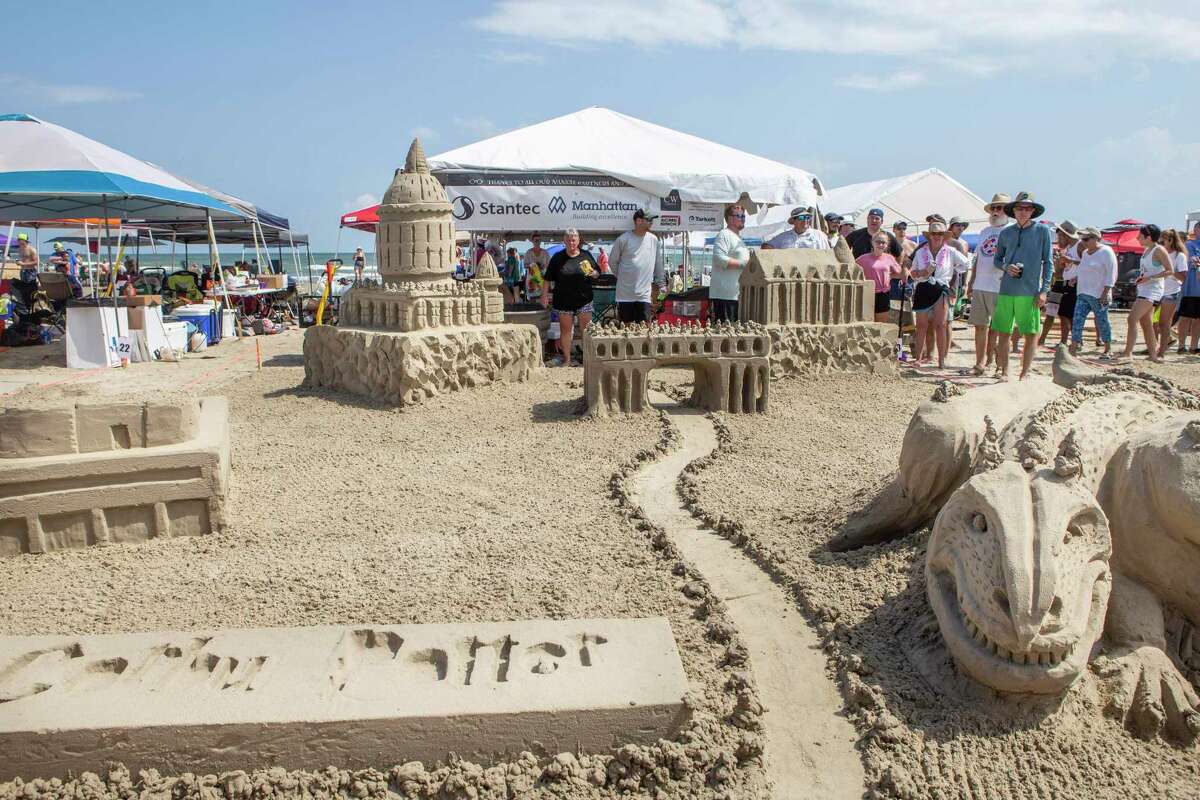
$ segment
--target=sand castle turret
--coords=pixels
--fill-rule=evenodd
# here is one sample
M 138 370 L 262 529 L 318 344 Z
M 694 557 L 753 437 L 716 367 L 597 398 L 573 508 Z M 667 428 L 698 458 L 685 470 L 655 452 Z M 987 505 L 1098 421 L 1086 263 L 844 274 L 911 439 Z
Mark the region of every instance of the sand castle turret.
M 408 152 L 404 168 L 396 171 L 379 207 L 376 247 L 379 259 L 379 272 L 383 283 L 409 281 L 445 281 L 455 266 L 455 232 L 451 205 L 444 189 L 430 171 L 419 139 L 414 139 Z
M 419 140 L 414 139 L 408 151 L 404 168 L 396 171 L 378 209 L 377 245 L 380 284 L 358 283 L 338 299 L 338 327 L 316 326 L 305 331 L 306 385 L 341 389 L 405 405 L 434 394 L 499 381 L 523 381 L 541 363 L 541 345 L 536 326 L 504 324 L 504 306 L 499 273 L 490 255 L 483 258 L 474 280 L 460 282 L 451 278 L 457 258 L 452 207 L 444 188 L 431 173 Z

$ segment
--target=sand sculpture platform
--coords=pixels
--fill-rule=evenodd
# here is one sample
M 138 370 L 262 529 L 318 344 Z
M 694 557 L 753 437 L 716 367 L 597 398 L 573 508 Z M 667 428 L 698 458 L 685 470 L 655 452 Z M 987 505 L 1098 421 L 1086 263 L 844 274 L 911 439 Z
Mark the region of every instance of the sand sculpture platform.
M 752 323 L 715 323 L 707 327 L 640 325 L 617 327 L 590 326 L 584 337 L 584 374 L 586 410 L 588 414 L 637 413 L 650 408 L 647 399 L 647 377 L 653 368 L 668 366 L 692 367 L 696 373 L 691 404 L 709 410 L 736 413 L 761 413 L 768 409 L 770 338 L 763 326 Z
M 37 409 L 8 409 L 0 414 L 0 557 L 104 544 L 142 541 L 153 537 L 207 534 L 224 527 L 223 505 L 230 467 L 228 404 L 224 398 L 210 397 L 177 403 L 116 403 Z
M 831 250 L 790 249 L 782 250 L 754 250 L 739 282 L 740 288 L 739 319 L 765 325 L 771 340 L 771 378 L 834 371 L 895 372 L 895 326 L 873 322 L 874 287 L 857 264 L 838 261 Z
M 334 389 L 401 406 L 413 404 L 442 393 L 504 381 L 514 382 L 527 380 L 533 371 L 541 369 L 541 343 L 537 328 L 532 325 L 493 325 L 402 333 L 364 328 L 317 326 L 306 330 L 303 346 L 306 387 Z
M 627 743 L 647 744 L 674 735 L 689 718 L 683 699 L 688 687 L 669 623 L 665 618 L 648 619 L 532 621 L 470 624 L 321 627 L 75 636 L 0 637 L 0 779 L 100 771 L 107 760 L 123 761 L 132 770 L 154 768 L 172 774 L 281 766 L 289 769 L 360 768 L 418 760 L 433 763 L 452 752 L 482 764 L 526 750 L 542 754 L 575 751 L 606 752 Z
M 486 255 L 477 266 L 474 279 L 464 283 L 449 279 L 457 261 L 452 210 L 443 186 L 430 173 L 421 145 L 414 139 L 402 170 L 397 170 L 379 208 L 376 242 L 382 284 L 357 284 L 339 299 L 339 327 L 317 326 L 306 331 L 303 351 L 306 369 L 305 386 L 339 390 L 398 405 L 408 405 L 437 394 L 503 381 L 524 381 L 542 364 L 539 330 L 532 326 L 503 324 L 504 313 L 499 274 L 491 257 Z

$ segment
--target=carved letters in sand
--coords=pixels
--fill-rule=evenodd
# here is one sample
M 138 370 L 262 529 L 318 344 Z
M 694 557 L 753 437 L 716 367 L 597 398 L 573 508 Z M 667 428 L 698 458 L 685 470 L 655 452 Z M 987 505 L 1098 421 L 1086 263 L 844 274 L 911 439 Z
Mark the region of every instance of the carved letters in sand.
M 105 761 L 122 761 L 132 769 L 154 768 L 175 773 L 279 766 L 316 769 L 333 763 L 349 768 L 419 759 L 430 764 L 452 753 L 483 763 L 517 752 L 603 751 L 628 743 L 648 744 L 676 733 L 688 717 L 683 700 L 688 686 L 668 621 L 657 619 L 535 621 L 440 625 L 401 625 L 140 633 L 87 636 L 25 636 L 0 639 L 0 780 L 101 770 Z

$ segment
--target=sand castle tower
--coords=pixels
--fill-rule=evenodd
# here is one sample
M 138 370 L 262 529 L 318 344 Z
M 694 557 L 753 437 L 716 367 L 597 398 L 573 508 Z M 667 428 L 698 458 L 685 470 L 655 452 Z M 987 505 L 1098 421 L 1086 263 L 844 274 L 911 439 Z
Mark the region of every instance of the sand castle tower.
M 379 207 L 376 243 L 381 284 L 357 284 L 338 299 L 338 327 L 315 326 L 306 330 L 304 348 L 307 386 L 333 388 L 405 405 L 435 394 L 494 382 L 525 380 L 541 363 L 541 343 L 536 326 L 506 324 L 498 270 L 489 256 L 480 264 L 475 280 L 460 282 L 452 278 L 456 257 L 453 211 L 445 190 L 430 170 L 419 140 L 412 141 L 403 169 L 396 171 Z
M 404 168 L 397 171 L 379 206 L 376 248 L 381 279 L 385 283 L 408 281 L 444 281 L 455 267 L 455 232 L 451 205 L 444 189 L 430 171 L 419 139 L 414 139 L 408 152 Z
M 498 282 L 485 279 L 462 284 L 451 279 L 456 253 L 452 208 L 444 188 L 430 172 L 421 144 L 414 138 L 403 169 L 397 170 L 378 210 L 377 249 L 382 286 L 356 286 L 342 297 L 339 312 L 342 324 L 407 332 L 433 328 L 496 324 L 503 321 L 503 299 Z

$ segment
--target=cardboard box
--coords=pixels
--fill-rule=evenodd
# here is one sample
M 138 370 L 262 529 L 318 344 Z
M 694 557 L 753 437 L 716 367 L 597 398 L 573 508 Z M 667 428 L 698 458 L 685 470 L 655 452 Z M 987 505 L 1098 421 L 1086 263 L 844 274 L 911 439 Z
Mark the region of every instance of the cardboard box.
M 283 274 L 268 274 L 259 276 L 260 288 L 287 289 L 287 276 Z
M 162 299 L 161 295 L 134 295 L 125 297 L 125 304 L 130 307 L 141 306 L 158 306 L 162 304 Z
M 162 321 L 162 310 L 160 306 L 132 306 L 128 310 L 129 325 L 130 329 L 143 330 L 147 329 L 148 323 L 152 326 L 160 325 Z

